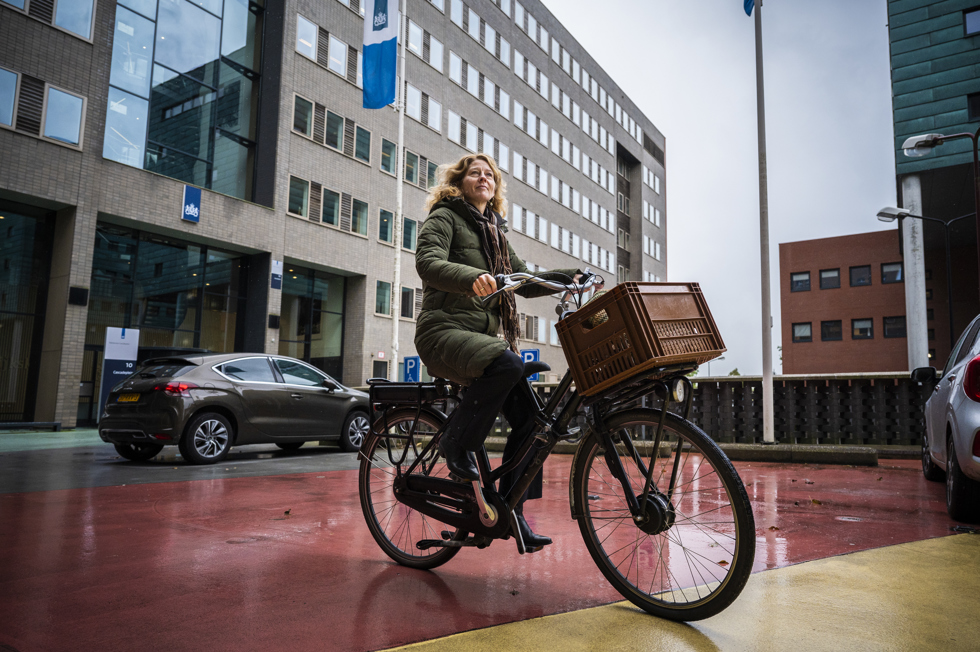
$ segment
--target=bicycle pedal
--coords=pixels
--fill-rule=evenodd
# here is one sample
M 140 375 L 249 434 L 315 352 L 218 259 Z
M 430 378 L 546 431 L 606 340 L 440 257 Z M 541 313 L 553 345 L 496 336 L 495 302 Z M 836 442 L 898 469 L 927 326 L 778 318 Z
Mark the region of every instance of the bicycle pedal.
M 416 544 L 416 548 L 420 550 L 427 550 L 434 547 L 446 547 L 444 541 L 435 539 L 425 539 L 419 540 Z

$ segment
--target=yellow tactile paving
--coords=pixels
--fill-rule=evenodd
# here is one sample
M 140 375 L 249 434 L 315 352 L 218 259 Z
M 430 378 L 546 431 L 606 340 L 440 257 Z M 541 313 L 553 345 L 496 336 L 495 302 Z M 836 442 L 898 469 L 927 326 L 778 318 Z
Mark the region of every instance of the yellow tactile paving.
M 739 599 L 719 616 L 688 625 L 652 618 L 626 602 L 469 632 L 394 649 L 427 652 L 490 650 L 497 651 L 654 650 L 666 652 L 750 650 L 764 652 L 839 650 L 939 651 L 980 650 L 980 535 L 963 534 L 888 547 L 814 561 L 753 575 Z

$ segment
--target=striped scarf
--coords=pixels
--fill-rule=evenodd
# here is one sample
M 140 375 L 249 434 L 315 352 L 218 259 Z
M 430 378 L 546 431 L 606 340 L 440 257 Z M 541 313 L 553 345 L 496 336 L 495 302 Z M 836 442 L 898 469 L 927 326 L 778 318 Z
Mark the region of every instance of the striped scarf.
M 482 215 L 471 203 L 463 201 L 478 226 L 478 233 L 480 238 L 482 251 L 489 265 L 491 275 L 512 274 L 512 269 L 507 242 L 504 233 L 497 225 L 498 215 L 487 206 Z M 505 292 L 498 295 L 502 328 L 505 338 L 513 352 L 518 353 L 518 344 L 520 336 L 520 329 L 514 292 Z

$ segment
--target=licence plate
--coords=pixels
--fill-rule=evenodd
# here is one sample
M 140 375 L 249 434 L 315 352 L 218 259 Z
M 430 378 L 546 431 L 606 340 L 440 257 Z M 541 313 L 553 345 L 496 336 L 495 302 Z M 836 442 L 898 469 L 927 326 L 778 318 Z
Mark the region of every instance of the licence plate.
M 129 394 L 120 394 L 117 398 L 117 402 L 138 402 L 140 395 L 139 393 L 131 393 Z

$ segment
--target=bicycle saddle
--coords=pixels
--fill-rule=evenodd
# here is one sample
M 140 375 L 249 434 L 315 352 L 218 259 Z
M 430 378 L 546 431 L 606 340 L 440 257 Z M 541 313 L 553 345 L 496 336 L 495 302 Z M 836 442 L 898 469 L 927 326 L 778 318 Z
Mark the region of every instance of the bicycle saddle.
M 524 363 L 524 378 L 534 374 L 542 372 L 550 371 L 551 367 L 547 363 L 540 361 L 530 361 Z

